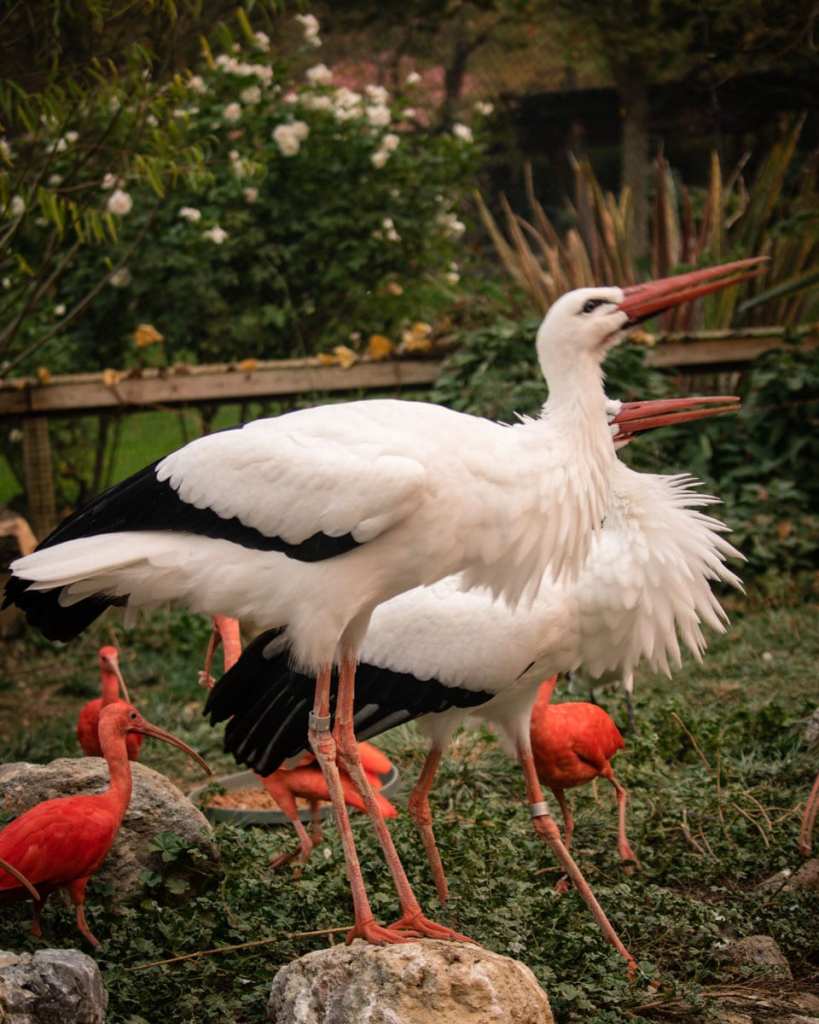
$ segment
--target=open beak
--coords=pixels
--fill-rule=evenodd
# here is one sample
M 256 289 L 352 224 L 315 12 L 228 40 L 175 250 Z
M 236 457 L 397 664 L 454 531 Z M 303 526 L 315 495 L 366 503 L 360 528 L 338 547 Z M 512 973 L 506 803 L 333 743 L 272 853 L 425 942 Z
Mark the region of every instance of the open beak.
M 673 307 L 751 279 L 765 271 L 760 265 L 766 261 L 768 257 L 754 257 L 623 288 L 624 297 L 618 308 L 629 316 L 626 328 L 637 324 Z
M 736 396 L 706 396 L 640 401 L 623 403 L 620 410 L 611 422 L 617 425 L 618 431 L 614 441 L 621 442 L 630 440 L 635 434 L 646 430 L 738 412 L 741 407 L 741 399 Z
M 164 730 L 159 727 L 148 722 L 143 721 L 142 725 L 136 728 L 130 730 L 165 741 L 171 745 L 175 746 L 186 753 L 209 775 L 213 774 L 205 760 L 195 751 L 182 740 L 173 734 Z
M 26 888 L 34 900 L 39 903 L 41 899 L 39 892 L 29 880 L 20 872 L 14 867 L 6 861 L 0 858 L 0 868 L 13 877 L 24 887 Z

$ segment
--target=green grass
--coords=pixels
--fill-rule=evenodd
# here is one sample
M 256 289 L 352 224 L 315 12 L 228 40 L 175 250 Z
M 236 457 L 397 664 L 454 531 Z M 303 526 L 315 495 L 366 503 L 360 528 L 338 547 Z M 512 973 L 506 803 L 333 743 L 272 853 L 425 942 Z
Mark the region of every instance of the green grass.
M 615 851 L 616 812 L 608 786 L 600 782 L 598 804 L 588 786 L 575 792 L 577 857 L 606 911 L 641 965 L 641 977 L 630 986 L 621 959 L 605 944 L 576 893 L 558 899 L 550 889 L 557 876 L 550 854 L 531 832 L 518 771 L 487 734 L 460 734 L 432 799 L 439 841 L 453 896 L 448 908 L 437 906 L 421 845 L 405 812 L 392 825 L 397 844 L 419 896 L 431 914 L 493 949 L 526 961 L 549 993 L 559 1023 L 608 1024 L 628 1020 L 709 1020 L 702 993 L 724 978 L 717 952 L 726 939 L 757 933 L 772 934 L 785 952 L 802 991 L 815 986 L 819 956 L 817 894 L 759 893 L 755 884 L 782 868 L 796 868 L 799 812 L 817 769 L 816 757 L 801 742 L 802 724 L 816 704 L 815 666 L 819 655 L 818 606 L 766 608 L 756 601 L 737 604 L 732 631 L 715 641 L 702 666 L 689 664 L 670 682 L 647 676 L 637 682 L 637 729 L 614 766 L 631 795 L 629 834 L 643 871 L 625 876 Z M 351 917 L 340 847 L 333 827 L 298 881 L 266 868 L 271 854 L 294 844 L 290 829 L 217 828 L 224 872 L 222 884 L 207 893 L 182 897 L 159 886 L 135 905 L 112 907 L 92 881 L 88 916 L 105 946 L 98 956 L 111 997 L 108 1020 L 114 1024 L 156 1024 L 172 1005 L 178 1022 L 262 1024 L 271 974 L 286 961 L 325 944 L 326 938 L 287 938 L 291 933 L 346 924 Z M 127 633 L 112 616 L 70 647 L 59 651 L 28 634 L 0 656 L 0 758 L 39 760 L 76 752 L 72 726 L 85 694 L 95 687 L 95 646 L 112 640 L 120 645 L 128 684 L 146 716 L 188 739 L 220 772 L 235 768 L 220 750 L 220 737 L 200 716 L 202 693 L 195 684 L 209 626 L 190 615 L 162 613 Z M 376 914 L 385 921 L 396 917 L 396 899 L 366 822 L 357 815 L 354 828 Z M 424 747 L 414 727 L 404 727 L 379 740 L 398 764 L 406 791 L 420 768 Z M 0 925 L 0 949 L 37 949 L 27 932 L 27 907 L 5 909 Z M 175 750 L 147 742 L 143 760 L 189 786 L 199 779 Z M 269 945 L 138 971 L 131 969 L 148 961 L 268 937 Z M 44 916 L 49 945 L 77 945 L 71 914 L 55 899 Z M 625 717 L 619 692 L 598 693 L 618 721 Z M 639 1008 L 660 1001 L 665 1008 Z

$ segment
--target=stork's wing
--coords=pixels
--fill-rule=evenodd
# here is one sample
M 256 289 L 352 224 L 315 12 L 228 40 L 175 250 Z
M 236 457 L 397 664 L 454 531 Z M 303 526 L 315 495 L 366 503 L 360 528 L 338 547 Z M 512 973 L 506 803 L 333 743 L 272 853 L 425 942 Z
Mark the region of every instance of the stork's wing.
M 422 498 L 425 475 L 424 467 L 413 458 L 391 452 L 376 439 L 339 443 L 330 424 L 329 429 L 283 429 L 286 419 L 261 421 L 250 428 L 227 431 L 196 440 L 157 464 L 157 481 L 169 485 L 182 502 L 197 509 L 207 509 L 226 521 L 233 518 L 267 538 L 277 538 L 295 547 L 318 533 L 330 538 L 351 537 L 355 543 L 366 543 L 413 512 Z

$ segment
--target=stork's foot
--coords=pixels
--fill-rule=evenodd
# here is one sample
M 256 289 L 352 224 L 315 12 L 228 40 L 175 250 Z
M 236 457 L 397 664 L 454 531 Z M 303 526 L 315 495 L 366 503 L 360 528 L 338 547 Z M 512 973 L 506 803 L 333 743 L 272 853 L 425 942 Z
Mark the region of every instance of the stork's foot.
M 406 914 L 396 922 L 390 926 L 390 930 L 410 930 L 423 937 L 442 940 L 467 942 L 475 944 L 474 940 L 447 927 L 440 925 L 426 917 L 421 911 L 415 914 Z
M 799 849 L 800 853 L 803 857 L 810 857 L 812 852 L 812 843 L 808 841 L 800 841 L 799 845 Z
M 413 941 L 421 937 L 420 933 L 409 930 L 400 930 L 394 927 L 388 928 L 380 925 L 371 917 L 369 920 L 355 924 L 348 932 L 346 938 L 346 943 L 350 944 L 354 939 L 359 938 L 369 943 L 378 945 L 403 943 Z
M 553 890 L 556 894 L 562 896 L 570 892 L 571 888 L 571 883 L 568 877 L 564 875 L 554 885 Z

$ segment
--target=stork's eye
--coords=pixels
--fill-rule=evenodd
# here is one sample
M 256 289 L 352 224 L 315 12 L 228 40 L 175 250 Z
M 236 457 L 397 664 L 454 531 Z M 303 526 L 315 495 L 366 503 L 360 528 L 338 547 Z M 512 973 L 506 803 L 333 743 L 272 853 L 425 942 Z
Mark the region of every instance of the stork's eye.
M 604 303 L 604 300 L 600 299 L 588 299 L 583 306 L 581 312 L 588 314 Z

